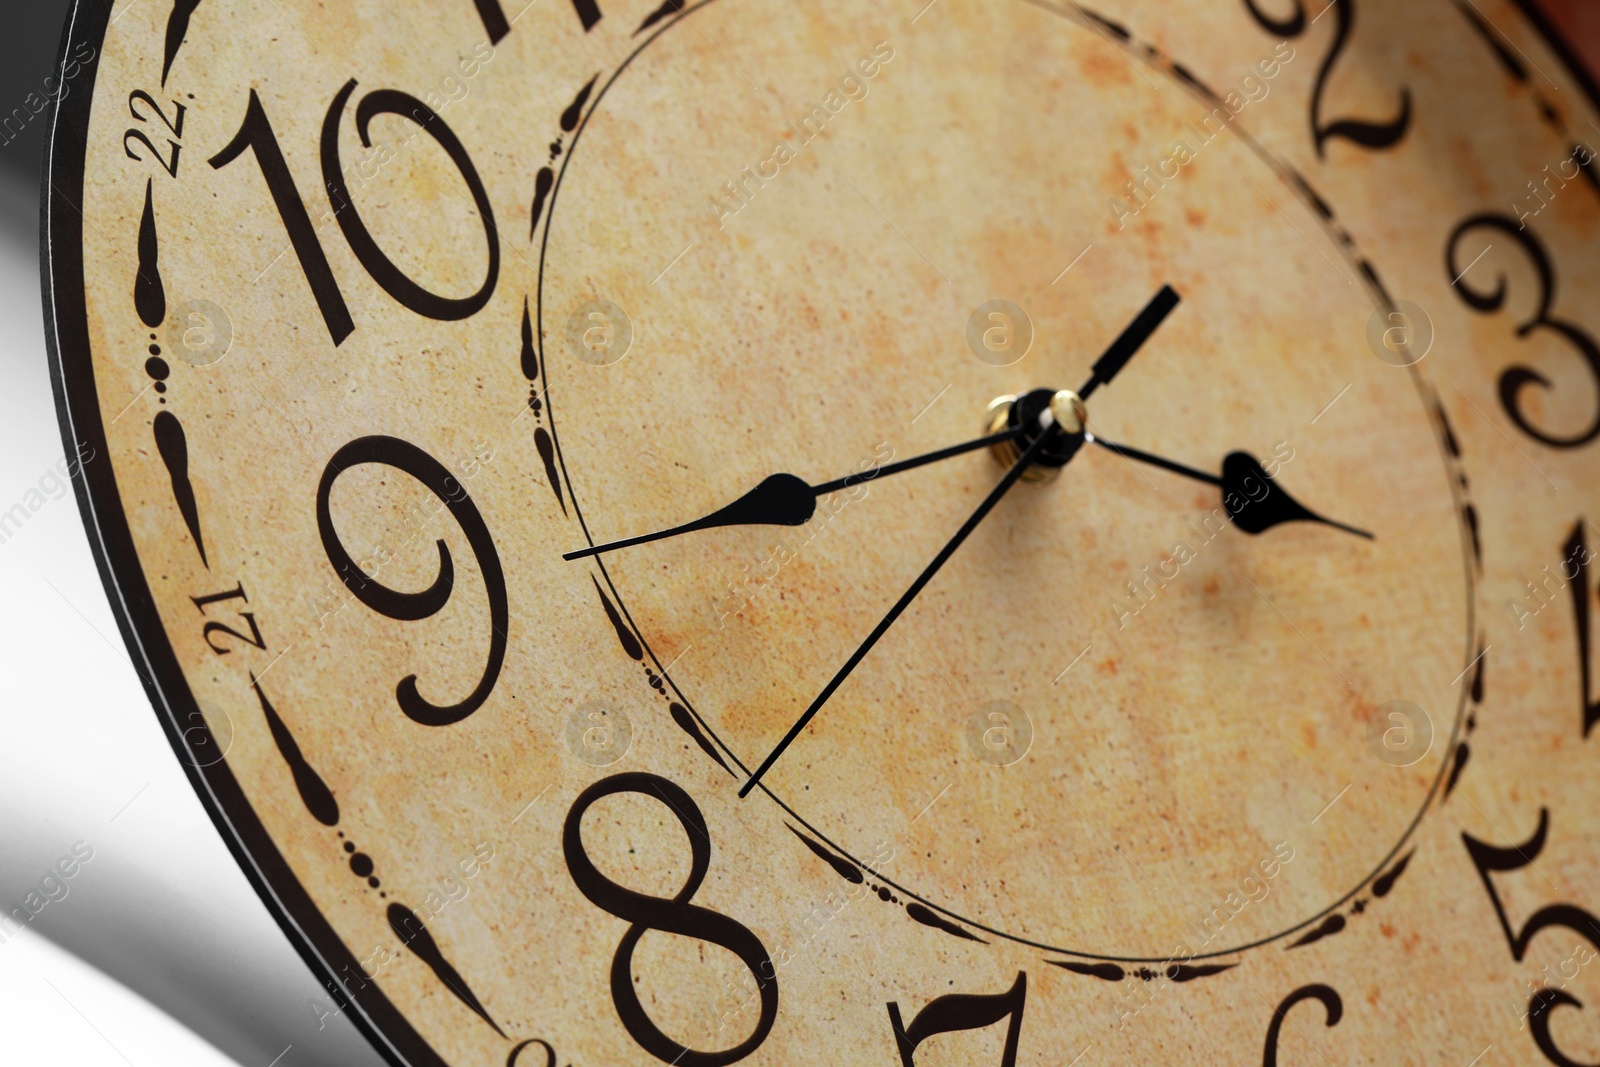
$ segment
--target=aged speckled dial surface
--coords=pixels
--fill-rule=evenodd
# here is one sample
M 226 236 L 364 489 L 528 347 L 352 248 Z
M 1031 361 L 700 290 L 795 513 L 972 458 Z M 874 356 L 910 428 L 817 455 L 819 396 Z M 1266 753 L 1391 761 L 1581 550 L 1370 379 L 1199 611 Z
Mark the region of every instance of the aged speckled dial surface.
M 268 905 L 342 1011 L 396 1064 L 641 1064 L 1593 1063 L 1600 1059 L 1600 865 L 1594 555 L 1600 543 L 1600 128 L 1594 90 L 1532 10 L 1508 0 L 1183 0 L 1179 2 L 647 0 L 80 1 L 63 45 L 43 247 L 53 371 L 90 537 L 137 669 L 192 781 Z

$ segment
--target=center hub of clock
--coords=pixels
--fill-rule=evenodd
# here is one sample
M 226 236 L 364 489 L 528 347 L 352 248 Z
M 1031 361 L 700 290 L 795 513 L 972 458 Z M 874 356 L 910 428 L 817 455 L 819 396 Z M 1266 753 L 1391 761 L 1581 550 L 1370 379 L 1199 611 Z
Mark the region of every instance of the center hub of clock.
M 1046 445 L 1022 476 L 1023 481 L 1042 482 L 1052 479 L 1077 451 L 1076 438 L 1085 432 L 1087 421 L 1086 407 L 1082 399 L 1073 391 L 1039 388 L 1017 396 L 1003 395 L 990 402 L 986 412 L 985 430 L 989 433 L 998 433 L 1008 429 L 1021 429 L 1018 436 L 994 445 L 990 451 L 1003 467 L 1009 468 L 1040 435 L 1059 427 L 1062 432 Z

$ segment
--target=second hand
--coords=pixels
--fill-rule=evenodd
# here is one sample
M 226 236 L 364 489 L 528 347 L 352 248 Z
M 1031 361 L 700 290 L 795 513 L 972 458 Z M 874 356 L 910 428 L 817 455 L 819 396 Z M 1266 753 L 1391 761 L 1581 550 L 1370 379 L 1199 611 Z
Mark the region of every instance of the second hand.
M 1043 448 L 1061 431 L 1052 424 L 1037 436 L 964 524 L 911 585 L 820 693 L 739 791 L 739 797 L 744 798 L 750 793 L 843 682 L 1009 489 L 1013 487 Z M 1083 438 L 1079 435 L 1073 448 L 1080 446 Z

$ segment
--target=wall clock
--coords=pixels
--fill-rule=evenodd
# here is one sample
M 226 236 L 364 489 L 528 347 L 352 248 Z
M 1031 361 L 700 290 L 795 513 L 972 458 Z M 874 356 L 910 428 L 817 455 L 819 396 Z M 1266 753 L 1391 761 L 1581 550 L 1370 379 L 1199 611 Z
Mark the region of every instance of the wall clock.
M 579 0 L 356 3 L 81 0 L 69 23 L 49 162 L 44 268 L 57 397 L 93 546 L 130 650 L 176 752 L 238 859 L 329 995 L 396 1064 L 1069 1063 L 1593 1063 L 1600 1059 L 1594 666 L 1600 391 L 1595 93 L 1530 10 L 1500 0 L 1188 0 L 1178 3 Z

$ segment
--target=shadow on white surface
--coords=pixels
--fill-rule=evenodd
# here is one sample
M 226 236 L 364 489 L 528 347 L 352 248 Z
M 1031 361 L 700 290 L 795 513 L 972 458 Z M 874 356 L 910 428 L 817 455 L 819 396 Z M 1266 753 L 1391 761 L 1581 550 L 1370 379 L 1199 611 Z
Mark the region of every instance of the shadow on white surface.
M 4 1062 L 124 1063 L 133 1065 L 227 1063 L 229 1057 L 247 1067 L 326 1065 L 377 1067 L 382 1060 L 318 984 L 241 873 L 191 788 L 160 728 L 123 646 L 96 571 L 73 493 L 58 474 L 65 461 L 46 360 L 38 267 L 37 192 L 0 172 L 0 460 L 0 675 L 5 695 L 0 727 L 0 913 L 26 916 L 25 930 L 0 945 L 1 1052 Z M 106 1059 L 105 1042 L 71 1018 L 41 977 L 58 968 L 103 1001 L 126 1057 Z M 156 1011 L 113 983 L 38 940 L 48 939 L 160 1008 Z M 93 853 L 64 878 L 60 862 L 76 845 Z M 24 1060 L 14 1056 L 53 1031 L 56 1043 Z M 138 400 L 125 417 L 148 419 Z M 31 1016 L 17 1030 L 13 1008 Z
M 5 1045 L 11 1062 L 48 1063 L 67 1061 L 78 1067 L 124 1067 L 128 1064 L 160 1063 L 164 1067 L 236 1067 L 236 1063 L 112 979 L 49 941 L 24 929 L 5 943 L 0 968 L 0 1000 L 8 1006 Z

